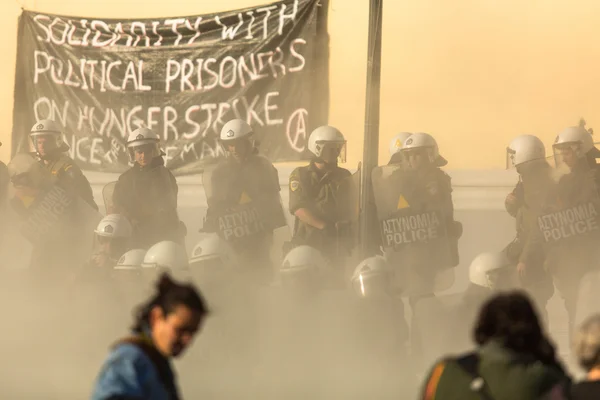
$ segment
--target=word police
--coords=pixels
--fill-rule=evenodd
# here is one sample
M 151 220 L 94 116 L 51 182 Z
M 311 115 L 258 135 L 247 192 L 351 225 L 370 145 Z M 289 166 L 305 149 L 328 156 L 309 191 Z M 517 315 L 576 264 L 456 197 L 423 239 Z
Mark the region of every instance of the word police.
M 258 234 L 264 230 L 262 222 L 258 210 L 253 207 L 219 217 L 218 221 L 219 225 L 219 229 L 225 240 L 238 239 Z
M 420 242 L 426 242 L 437 239 L 439 235 L 440 218 L 436 212 L 429 212 L 415 215 L 407 215 L 393 218 L 382 221 L 383 235 L 386 247 L 394 247 L 399 245 Z
M 598 213 L 593 203 L 589 203 L 554 213 L 545 215 L 538 217 L 538 224 L 546 243 L 553 242 L 575 236 L 579 236 L 587 234 L 593 231 L 597 231 L 599 227 L 597 219 Z

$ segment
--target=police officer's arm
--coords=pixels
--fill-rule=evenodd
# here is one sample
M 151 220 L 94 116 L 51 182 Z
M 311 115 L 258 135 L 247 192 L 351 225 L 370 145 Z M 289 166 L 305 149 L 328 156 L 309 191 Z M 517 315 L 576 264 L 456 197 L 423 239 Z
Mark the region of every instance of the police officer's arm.
M 519 181 L 511 193 L 508 194 L 505 200 L 505 209 L 512 217 L 516 217 L 518 209 L 524 204 L 524 199 L 523 184 Z
M 289 207 L 290 213 L 306 224 L 319 229 L 324 229 L 326 225 L 325 221 L 317 217 L 311 210 L 314 200 L 309 198 L 309 195 L 306 191 L 298 170 L 294 170 L 290 176 L 289 181 Z
M 97 211 L 98 207 L 94 200 L 92 188 L 89 182 L 81 170 L 75 164 L 68 164 L 58 173 L 58 179 L 75 192 L 87 203 L 95 210 Z

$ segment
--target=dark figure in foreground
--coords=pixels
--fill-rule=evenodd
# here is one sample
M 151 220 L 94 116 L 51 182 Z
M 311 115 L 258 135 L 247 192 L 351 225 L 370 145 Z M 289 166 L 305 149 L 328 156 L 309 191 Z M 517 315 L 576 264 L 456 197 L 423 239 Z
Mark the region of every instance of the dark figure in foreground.
M 473 338 L 477 346 L 476 351 L 454 358 L 446 358 L 436 363 L 426 379 L 421 396 L 424 400 L 434 399 L 438 400 L 455 399 L 472 400 L 491 399 L 498 400 L 521 399 L 566 399 L 570 384 L 570 380 L 557 359 L 554 347 L 543 333 L 537 316 L 530 300 L 523 292 L 518 291 L 501 294 L 494 297 L 484 304 L 479 314 L 473 333 Z
M 137 400 L 176 400 L 180 399 L 175 376 L 170 359 L 181 355 L 201 328 L 208 311 L 204 301 L 196 288 L 189 284 L 180 284 L 172 280 L 167 274 L 163 274 L 158 281 L 156 294 L 139 308 L 131 336 L 118 341 L 111 351 L 100 372 L 91 399 L 96 400 L 114 400 L 118 399 Z

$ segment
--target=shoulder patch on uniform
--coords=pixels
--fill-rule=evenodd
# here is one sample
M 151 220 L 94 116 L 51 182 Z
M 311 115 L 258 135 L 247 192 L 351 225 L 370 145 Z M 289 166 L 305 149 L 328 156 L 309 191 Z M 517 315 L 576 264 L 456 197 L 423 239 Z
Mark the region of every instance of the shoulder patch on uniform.
M 300 187 L 300 182 L 297 180 L 295 179 L 290 181 L 290 190 L 294 192 L 295 191 Z

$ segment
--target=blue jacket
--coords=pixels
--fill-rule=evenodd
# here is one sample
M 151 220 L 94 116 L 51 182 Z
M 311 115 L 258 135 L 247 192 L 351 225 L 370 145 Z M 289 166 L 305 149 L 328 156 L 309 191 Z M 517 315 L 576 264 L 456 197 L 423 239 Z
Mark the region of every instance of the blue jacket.
M 149 355 L 141 346 L 128 342 L 122 342 L 115 347 L 106 360 L 100 372 L 90 400 L 177 400 L 178 396 L 175 386 L 175 378 L 168 360 L 162 359 L 163 372 L 162 377 L 157 367 L 156 359 L 154 363 Z

